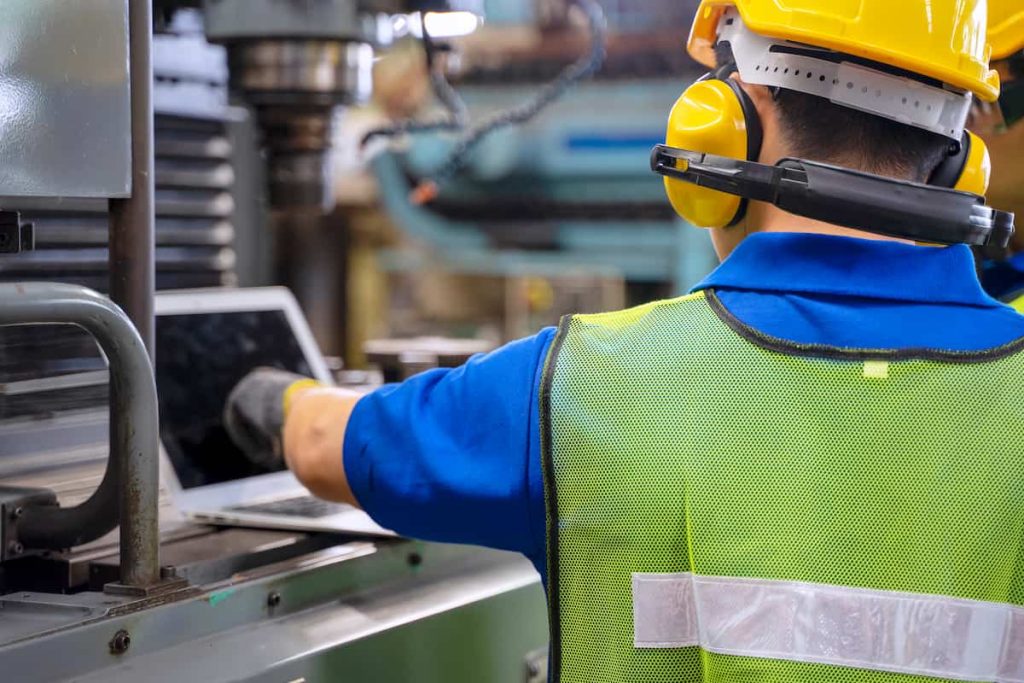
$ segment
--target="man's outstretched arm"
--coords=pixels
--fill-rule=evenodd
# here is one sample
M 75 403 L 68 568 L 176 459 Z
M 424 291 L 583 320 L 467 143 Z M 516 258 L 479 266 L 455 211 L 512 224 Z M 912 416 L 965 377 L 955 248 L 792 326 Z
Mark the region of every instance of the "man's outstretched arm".
M 300 481 L 317 496 L 331 501 L 357 504 L 347 479 L 343 461 L 343 448 L 346 431 L 352 413 L 361 396 L 351 391 L 324 387 L 309 378 L 272 368 L 260 368 L 247 376 L 230 395 L 225 409 L 224 424 L 233 440 L 253 462 L 269 469 L 278 469 L 285 463 Z
M 315 495 L 326 500 L 359 506 L 348 481 L 344 464 L 344 442 L 349 421 L 361 395 L 340 388 L 297 388 L 288 402 L 283 438 L 283 451 L 286 462 L 299 481 Z
M 545 546 L 545 516 L 540 454 L 538 386 L 543 365 L 555 333 L 553 329 L 473 359 L 460 368 L 431 370 L 398 385 L 389 385 L 363 397 L 344 390 L 314 386 L 282 371 L 260 370 L 246 378 L 231 396 L 225 421 L 234 440 L 249 454 L 269 453 L 278 469 L 286 462 L 301 482 L 321 498 L 357 504 L 381 526 L 406 536 L 434 541 L 473 544 L 523 552 L 542 564 Z

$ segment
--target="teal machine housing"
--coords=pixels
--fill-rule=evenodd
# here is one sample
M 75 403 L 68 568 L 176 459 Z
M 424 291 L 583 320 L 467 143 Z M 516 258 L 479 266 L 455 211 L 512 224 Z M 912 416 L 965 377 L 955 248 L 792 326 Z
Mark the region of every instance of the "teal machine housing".
M 700 74 L 697 65 L 687 60 L 681 40 L 677 43 L 678 56 L 633 54 L 621 59 L 611 52 L 605 73 L 578 86 L 525 126 L 503 129 L 482 141 L 461 173 L 442 185 L 439 198 L 427 207 L 410 203 L 410 178 L 428 177 L 444 162 L 454 143 L 451 133 L 414 136 L 407 151 L 382 154 L 373 161 L 385 206 L 401 229 L 418 241 L 429 245 L 441 264 L 455 272 L 545 276 L 569 271 L 614 276 L 669 296 L 686 290 L 712 269 L 716 261 L 707 236 L 678 218 L 667 203 L 661 179 L 650 174 L 649 150 L 663 141 L 668 113 L 681 92 Z M 683 36 L 694 11 L 693 3 L 641 3 L 615 0 L 604 3 L 613 35 L 636 37 L 667 24 Z M 510 85 L 501 70 L 487 75 L 470 75 L 469 83 L 457 87 L 475 118 L 524 102 L 535 93 L 543 79 L 517 75 Z M 488 24 L 536 22 L 535 4 L 492 1 L 487 4 Z M 419 268 L 415 253 L 387 253 L 386 266 L 399 270 Z

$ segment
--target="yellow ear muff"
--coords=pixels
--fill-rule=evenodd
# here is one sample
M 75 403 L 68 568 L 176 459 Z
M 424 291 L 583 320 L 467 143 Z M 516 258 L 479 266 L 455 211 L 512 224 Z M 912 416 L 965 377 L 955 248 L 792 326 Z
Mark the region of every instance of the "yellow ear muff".
M 944 160 L 935 170 L 927 182 L 933 186 L 953 189 L 985 197 L 991 177 L 991 161 L 987 146 L 981 138 L 965 129 L 958 151 Z
M 962 172 L 956 184 L 954 189 L 982 196 L 986 195 L 991 179 L 992 167 L 990 155 L 985 142 L 978 136 L 968 130 L 969 144 L 968 155 Z
M 669 118 L 666 144 L 671 147 L 745 160 L 756 161 L 760 153 L 761 137 L 760 122 L 751 100 L 734 80 L 705 79 L 695 83 L 686 90 L 675 104 Z M 746 205 L 745 199 L 691 184 L 677 179 L 665 178 L 667 196 L 678 214 L 693 225 L 704 228 L 719 228 L 729 226 L 742 218 Z

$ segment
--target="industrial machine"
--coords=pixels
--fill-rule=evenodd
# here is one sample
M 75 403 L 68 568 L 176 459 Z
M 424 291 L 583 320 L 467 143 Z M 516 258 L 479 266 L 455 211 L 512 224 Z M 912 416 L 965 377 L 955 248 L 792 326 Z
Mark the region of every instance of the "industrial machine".
M 574 17 L 563 0 L 0 0 L 0 357 L 0 672 L 15 681 L 348 681 L 540 683 L 546 679 L 546 611 L 538 574 L 525 559 L 505 553 L 392 539 L 372 540 L 341 534 L 196 526 L 180 517 L 159 485 L 157 407 L 151 366 L 154 290 L 278 283 L 293 288 L 322 345 L 337 351 L 338 326 L 352 322 L 346 303 L 348 244 L 331 209 L 348 180 L 333 176 L 341 155 L 338 122 L 347 109 L 366 102 L 374 87 L 373 63 L 404 37 L 423 42 L 439 118 L 386 121 L 384 141 L 365 153 L 384 215 L 404 238 L 375 254 L 378 265 L 415 288 L 424 269 L 497 278 L 505 316 L 499 339 L 532 332 L 561 312 L 613 307 L 680 291 L 705 273 L 713 259 L 704 238 L 675 219 L 647 165 L 649 148 L 661 138 L 664 111 L 697 71 L 679 46 L 696 1 L 599 0 L 607 19 Z M 488 346 L 486 342 L 428 341 L 418 346 L 384 341 L 363 349 L 395 378 Z M 439 26 L 470 34 L 486 18 L 484 29 L 451 45 Z M 436 197 L 415 193 L 437 179 Z M 465 142 L 480 125 L 491 134 Z M 597 79 L 566 87 L 597 69 Z
M 487 272 L 512 276 L 527 274 L 550 278 L 569 273 L 598 279 L 617 278 L 627 284 L 627 304 L 684 292 L 711 269 L 715 258 L 707 238 L 680 221 L 664 200 L 663 184 L 649 173 L 649 149 L 664 138 L 664 114 L 680 94 L 680 86 L 700 76 L 699 66 L 690 61 L 679 44 L 699 3 L 619 0 L 603 3 L 608 19 L 607 57 L 595 79 L 580 84 L 524 126 L 507 128 L 483 141 L 461 172 L 442 185 L 438 199 L 425 206 L 410 200 L 411 179 L 428 177 L 440 166 L 454 144 L 450 135 L 415 136 L 407 149 L 379 157 L 373 164 L 387 209 L 404 232 L 431 246 L 442 266 L 456 272 Z M 518 3 L 491 1 L 488 5 L 488 25 L 477 39 L 467 38 L 462 57 L 462 72 L 455 82 L 470 111 L 481 117 L 526 100 L 556 74 L 558 69 L 586 49 L 578 29 L 567 28 L 564 3 Z M 388 267 L 401 271 L 423 268 L 422 255 L 408 250 L 387 255 Z
M 543 681 L 547 634 L 538 575 L 525 559 L 503 553 L 398 540 L 368 540 L 340 535 L 194 526 L 183 522 L 160 493 L 157 406 L 151 365 L 154 288 L 231 285 L 256 268 L 274 269 L 251 244 L 259 239 L 264 187 L 278 253 L 295 263 L 331 188 L 324 165 L 335 108 L 367 96 L 372 56 L 398 34 L 409 13 L 472 8 L 447 2 L 367 0 L 208 0 L 203 4 L 139 0 L 0 0 L 0 253 L 0 494 L 0 678 L 15 681 Z M 83 283 L 110 294 L 111 300 L 83 287 Z M 256 149 L 266 149 L 265 173 Z

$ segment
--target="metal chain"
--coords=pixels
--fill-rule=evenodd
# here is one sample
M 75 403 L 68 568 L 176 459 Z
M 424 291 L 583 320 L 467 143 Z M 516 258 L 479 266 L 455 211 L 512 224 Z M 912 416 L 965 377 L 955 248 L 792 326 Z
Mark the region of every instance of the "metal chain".
M 533 119 L 550 105 L 561 98 L 575 85 L 598 72 L 603 64 L 607 53 L 607 24 L 602 6 L 595 0 L 572 0 L 586 15 L 591 36 L 591 46 L 587 55 L 568 67 L 552 82 L 548 84 L 532 99 L 520 105 L 499 113 L 473 127 L 454 149 L 446 160 L 431 176 L 432 183 L 437 184 L 449 179 L 464 168 L 472 152 L 480 142 L 498 130 L 515 125 L 520 125 Z

